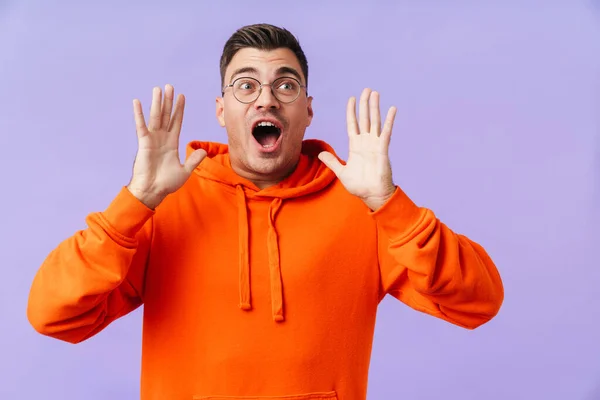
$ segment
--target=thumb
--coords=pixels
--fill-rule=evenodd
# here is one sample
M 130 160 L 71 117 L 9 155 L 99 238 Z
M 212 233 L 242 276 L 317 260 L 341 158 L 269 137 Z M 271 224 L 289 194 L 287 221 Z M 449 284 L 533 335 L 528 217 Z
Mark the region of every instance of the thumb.
M 334 155 L 328 152 L 324 151 L 320 153 L 319 153 L 318 157 L 327 167 L 333 171 L 335 175 L 339 177 L 339 174 L 342 172 L 343 166 Z
M 198 149 L 193 152 L 187 159 L 184 164 L 184 170 L 189 174 L 193 173 L 192 172 L 200 163 L 207 155 L 206 151 L 202 149 Z

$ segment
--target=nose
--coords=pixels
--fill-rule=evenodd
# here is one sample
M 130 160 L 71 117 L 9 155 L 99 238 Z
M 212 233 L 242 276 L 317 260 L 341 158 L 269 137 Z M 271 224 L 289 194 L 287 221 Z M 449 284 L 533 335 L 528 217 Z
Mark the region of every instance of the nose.
M 254 105 L 256 109 L 278 109 L 280 106 L 280 104 L 273 94 L 271 85 L 263 85 L 259 96 L 255 102 Z

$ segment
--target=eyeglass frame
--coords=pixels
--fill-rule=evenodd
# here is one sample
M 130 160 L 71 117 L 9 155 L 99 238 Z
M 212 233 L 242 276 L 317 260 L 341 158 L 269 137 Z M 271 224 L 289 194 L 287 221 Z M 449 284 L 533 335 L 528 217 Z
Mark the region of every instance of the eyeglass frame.
M 261 83 L 258 79 L 251 77 L 246 76 L 242 76 L 237 78 L 227 85 L 222 88 L 222 95 L 224 95 L 227 88 L 231 87 L 233 97 L 239 102 L 243 104 L 250 104 L 254 102 L 259 98 L 262 93 L 262 89 L 266 86 L 270 87 L 273 95 L 280 103 L 286 104 L 290 104 L 297 100 L 300 96 L 302 89 L 307 89 L 307 86 L 302 84 L 298 79 L 294 77 L 286 76 L 279 77 L 275 79 L 270 83 Z M 250 79 L 258 82 L 259 86 L 258 90 L 258 94 L 254 100 L 246 102 L 240 101 L 236 95 L 235 95 L 233 87 L 236 82 L 241 79 Z M 273 84 L 282 79 L 291 79 L 298 83 L 299 88 L 298 92 L 296 96 L 293 100 L 285 102 L 279 99 L 275 93 L 273 89 Z

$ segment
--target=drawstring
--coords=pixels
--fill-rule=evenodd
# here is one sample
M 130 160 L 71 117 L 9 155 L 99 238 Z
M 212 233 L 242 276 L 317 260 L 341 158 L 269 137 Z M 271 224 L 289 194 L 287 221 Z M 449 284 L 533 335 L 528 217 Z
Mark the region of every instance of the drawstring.
M 282 199 L 276 198 L 271 203 L 269 209 L 269 228 L 267 240 L 271 290 L 271 294 L 272 312 L 274 321 L 280 322 L 284 320 L 283 305 L 283 293 L 281 273 L 279 249 L 277 232 L 275 226 L 275 220 L 282 203 Z M 240 308 L 244 310 L 248 310 L 252 309 L 251 302 L 250 272 L 248 242 L 249 244 L 248 218 L 245 194 L 242 185 L 236 185 L 236 191 L 238 210 L 239 246 L 239 284 Z
M 284 320 L 283 311 L 283 302 L 281 274 L 278 241 L 277 232 L 274 223 L 276 215 L 282 203 L 281 199 L 278 198 L 273 200 L 269 208 L 269 221 L 268 244 L 269 263 L 270 273 L 272 311 L 274 320 L 278 322 Z
M 239 239 L 239 249 L 238 253 L 239 259 L 239 282 L 240 308 L 244 310 L 251 310 L 250 287 L 249 255 L 248 248 L 249 237 L 248 230 L 248 223 L 246 201 L 244 191 L 241 185 L 237 185 L 236 190 L 237 194 Z

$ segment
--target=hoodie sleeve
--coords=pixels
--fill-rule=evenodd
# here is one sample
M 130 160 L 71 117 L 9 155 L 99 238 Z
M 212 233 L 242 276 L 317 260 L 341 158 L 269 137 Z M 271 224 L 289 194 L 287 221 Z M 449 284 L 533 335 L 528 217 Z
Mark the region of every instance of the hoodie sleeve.
M 137 200 L 124 186 L 104 212 L 92 213 L 86 219 L 87 227 L 62 242 L 48 255 L 35 275 L 30 291 L 27 309 L 28 320 L 39 333 L 71 343 L 78 343 L 98 333 L 114 320 L 134 310 L 142 304 L 142 290 L 151 237 L 153 211 Z
M 504 298 L 504 290 L 500 275 L 492 260 L 483 247 L 466 237 L 454 232 L 436 218 L 432 211 L 415 205 L 412 201 L 398 186 L 396 192 L 381 208 L 371 213 L 377 224 L 379 265 L 383 295 L 389 294 L 416 310 L 432 315 L 467 329 L 474 329 L 489 321 L 498 313 Z

